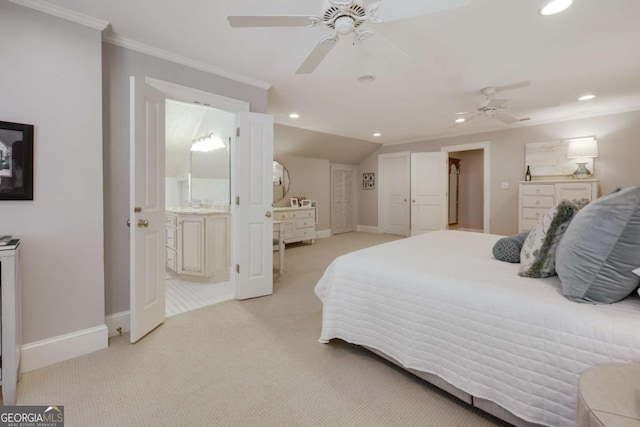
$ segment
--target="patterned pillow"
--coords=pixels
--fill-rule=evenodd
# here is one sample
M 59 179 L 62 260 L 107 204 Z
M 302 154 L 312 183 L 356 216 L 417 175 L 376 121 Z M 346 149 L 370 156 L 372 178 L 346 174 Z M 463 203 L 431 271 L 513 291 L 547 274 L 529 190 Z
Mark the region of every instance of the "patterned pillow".
M 567 200 L 563 200 L 555 207 L 551 209 L 544 215 L 540 219 L 536 225 L 529 234 L 523 245 L 520 255 L 521 266 L 518 275 L 525 277 L 540 278 L 552 276 L 556 274 L 555 267 L 555 252 L 558 244 L 569 224 L 577 212 L 590 201 L 584 199 L 571 201 Z
M 525 231 L 514 235 L 503 238 L 497 241 L 492 250 L 493 255 L 497 260 L 513 263 L 519 263 L 522 246 L 530 231 Z

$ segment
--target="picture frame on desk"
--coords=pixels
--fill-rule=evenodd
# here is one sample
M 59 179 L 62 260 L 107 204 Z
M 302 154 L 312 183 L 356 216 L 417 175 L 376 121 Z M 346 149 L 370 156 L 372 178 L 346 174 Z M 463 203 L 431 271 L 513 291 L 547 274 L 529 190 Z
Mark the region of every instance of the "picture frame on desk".
M 33 200 L 33 161 L 34 125 L 0 121 L 0 200 Z
M 290 198 L 290 206 L 296 208 L 300 206 L 298 198 Z
M 300 206 L 303 207 L 310 207 L 311 205 L 311 201 L 306 199 L 301 201 L 300 202 Z

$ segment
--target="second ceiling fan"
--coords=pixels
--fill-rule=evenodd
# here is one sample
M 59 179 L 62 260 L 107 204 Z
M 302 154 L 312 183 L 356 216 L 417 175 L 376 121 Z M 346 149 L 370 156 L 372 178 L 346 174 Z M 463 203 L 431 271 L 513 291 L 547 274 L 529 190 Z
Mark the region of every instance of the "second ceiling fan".
M 420 16 L 439 11 L 463 6 L 468 4 L 471 0 L 383 0 L 366 5 L 366 0 L 323 0 L 322 16 L 291 15 L 287 16 L 228 16 L 231 27 L 299 27 L 306 26 L 311 27 L 323 25 L 331 28 L 334 32 L 323 37 L 298 69 L 295 74 L 309 74 L 313 72 L 336 44 L 341 36 L 353 35 L 354 45 L 375 34 L 372 30 L 360 27 L 365 23 L 370 22 L 376 24 Z

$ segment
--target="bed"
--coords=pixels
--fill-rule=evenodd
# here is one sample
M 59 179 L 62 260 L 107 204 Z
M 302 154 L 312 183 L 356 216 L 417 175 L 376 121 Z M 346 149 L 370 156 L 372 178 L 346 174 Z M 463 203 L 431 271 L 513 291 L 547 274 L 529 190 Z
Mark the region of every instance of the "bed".
M 575 406 L 579 376 L 588 367 L 604 363 L 640 360 L 640 297 L 635 293 L 621 302 L 607 305 L 573 303 L 562 296 L 560 282 L 557 277 L 541 279 L 522 278 L 517 275 L 518 265 L 497 261 L 491 254 L 492 245 L 503 236 L 455 231 L 439 231 L 366 248 L 337 258 L 327 269 L 314 290 L 323 304 L 321 343 L 338 339 L 367 348 L 454 394 L 464 400 L 516 425 L 575 426 Z

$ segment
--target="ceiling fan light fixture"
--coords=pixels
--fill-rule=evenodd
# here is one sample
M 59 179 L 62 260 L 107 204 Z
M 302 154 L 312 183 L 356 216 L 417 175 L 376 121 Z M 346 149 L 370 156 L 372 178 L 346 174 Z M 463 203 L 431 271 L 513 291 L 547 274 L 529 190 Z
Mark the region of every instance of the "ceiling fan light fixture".
M 290 115 L 289 113 L 289 118 L 293 119 L 297 119 L 301 117 L 300 116 L 298 113 L 291 113 Z
M 546 16 L 553 15 L 561 12 L 565 10 L 571 6 L 574 0 L 550 0 L 545 6 L 540 9 L 539 14 Z
M 586 94 L 578 98 L 579 101 L 586 101 L 594 99 L 596 96 L 592 94 Z
M 335 28 L 337 33 L 344 36 L 353 33 L 356 27 L 355 20 L 348 16 L 341 16 L 335 20 Z

